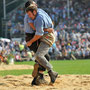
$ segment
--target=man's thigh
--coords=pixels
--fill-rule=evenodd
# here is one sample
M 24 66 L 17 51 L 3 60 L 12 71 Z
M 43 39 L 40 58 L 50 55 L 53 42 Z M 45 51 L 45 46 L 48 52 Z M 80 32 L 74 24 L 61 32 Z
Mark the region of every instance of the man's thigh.
M 35 54 L 37 50 L 40 43 L 40 40 L 35 41 L 34 44 L 33 42 L 31 46 L 29 46 L 29 49 L 35 52 Z M 26 42 L 30 41 L 34 36 L 34 34 L 26 34 Z
M 37 46 L 38 41 L 36 42 L 34 42 L 30 47 L 29 45 L 30 50 L 34 51 L 36 54 L 36 52 L 38 48 L 38 44 Z
M 47 54 L 50 47 L 49 45 L 44 42 L 40 42 L 40 44 L 37 50 L 36 55 L 41 55 L 42 56 Z

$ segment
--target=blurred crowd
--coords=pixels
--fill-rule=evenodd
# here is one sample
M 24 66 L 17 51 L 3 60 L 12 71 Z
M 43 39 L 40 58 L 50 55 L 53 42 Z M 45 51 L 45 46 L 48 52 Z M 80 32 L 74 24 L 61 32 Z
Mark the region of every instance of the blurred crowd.
M 90 33 L 88 31 L 84 33 L 77 32 L 73 30 L 71 30 L 73 31 L 69 33 L 69 32 L 63 29 L 59 31 L 57 29 L 55 32 L 56 40 L 55 42 L 49 50 L 49 52 L 48 52 L 50 56 L 51 59 L 54 60 L 52 59 L 59 60 L 63 60 L 65 59 L 70 60 L 74 59 L 72 60 L 81 59 L 90 59 Z M 30 49 L 26 46 L 26 42 L 23 40 L 22 40 L 19 42 L 11 40 L 9 41 L 4 41 L 0 40 L 0 61 L 5 62 L 8 60 L 12 59 L 13 57 L 14 61 L 28 61 L 33 60 L 34 56 L 34 52 L 29 50 Z
M 34 52 L 29 50 L 30 49 L 26 47 L 26 45 L 25 41 L 18 42 L 16 41 L 12 41 L 12 40 L 9 42 L 0 40 L 0 61 L 3 62 L 9 61 L 9 63 L 12 58 L 14 61 L 28 61 L 32 60 L 34 56 Z
M 89 30 L 90 26 L 90 7 L 84 4 L 85 3 L 78 2 L 75 0 L 68 0 L 70 1 L 69 4 L 69 16 L 68 13 L 68 9 L 67 0 L 62 0 L 64 1 L 60 0 L 49 0 L 51 1 L 45 0 L 38 0 L 38 6 L 42 6 L 40 7 L 42 8 L 46 11 L 48 12 L 48 13 L 51 17 L 57 29 L 58 27 L 59 29 L 64 28 L 69 30 L 72 29 L 70 30 L 75 29 L 78 33 L 78 31 L 82 32 L 86 32 L 84 31 Z
M 22 7 L 18 7 L 20 8 L 16 8 L 18 9 L 14 11 L 8 15 L 8 18 L 10 18 L 7 24 L 8 26 L 8 31 L 10 31 L 10 34 L 7 36 L 11 38 L 17 37 L 21 37 L 19 36 L 24 34 L 24 22 L 23 21 L 25 13 L 24 12 L 24 8 Z M 13 37 L 13 35 L 14 35 L 14 36 Z
M 51 57 L 51 59 L 73 59 L 90 58 L 90 14 L 90 10 L 89 6 L 88 6 L 80 1 L 81 2 L 74 0 L 69 0 L 69 8 L 68 10 L 67 0 L 49 0 L 51 1 L 45 0 L 37 0 L 38 7 L 39 7 L 45 10 L 51 17 L 53 21 L 55 27 L 55 31 L 56 41 L 51 48 L 50 47 L 49 53 Z M 11 38 L 15 37 L 19 37 L 20 35 L 24 35 L 24 21 L 23 21 L 25 13 L 23 6 L 18 8 L 16 10 L 8 16 L 11 19 L 8 22 L 8 29 L 10 32 Z M 2 45 L 0 45 L 0 50 L 3 45 L 6 53 L 7 51 L 8 53 L 13 51 L 14 52 L 14 56 L 18 54 L 19 54 L 19 57 L 21 57 L 26 53 L 30 51 L 26 48 L 25 42 L 19 42 L 21 43 L 11 41 L 11 42 L 7 44 L 5 43 Z M 20 50 L 20 43 L 22 47 L 24 44 L 24 48 L 22 53 Z M 31 51 L 30 52 L 33 56 L 33 53 Z M 69 9 L 69 14 L 68 12 Z M 5 52 L 4 54 L 6 54 Z
M 55 28 L 55 29 L 59 29 L 61 30 L 63 28 L 67 29 L 68 31 L 72 31 L 73 29 L 78 32 L 84 32 L 88 30 L 89 30 L 90 26 L 90 10 L 89 6 L 86 5 L 80 2 L 76 2 L 75 0 L 70 0 L 69 5 L 69 12 L 68 14 L 68 9 L 67 0 L 62 1 L 58 0 L 50 0 L 52 1 L 44 0 L 39 0 L 37 1 L 38 7 L 39 7 L 45 10 L 51 17 L 53 21 Z M 8 15 L 10 16 L 7 17 L 11 19 L 8 22 L 8 28 L 11 32 L 11 33 L 15 35 L 22 34 L 24 33 L 24 23 L 23 21 L 25 13 L 24 6 L 18 8 L 16 8 L 18 9 Z M 12 36 L 13 38 L 13 35 Z
M 77 59 L 90 59 L 90 33 L 88 31 L 84 33 L 80 33 L 80 32 L 77 33 L 76 31 L 72 30 L 73 31 L 69 33 L 69 32 L 64 30 L 63 28 L 61 31 L 55 31 L 56 41 L 50 49 L 49 51 L 49 55 L 50 53 L 52 60 L 53 58 L 57 60 L 58 58 L 59 60 L 62 59 L 60 60 L 64 59 L 68 59 L 68 60 L 72 59 L 76 60 Z

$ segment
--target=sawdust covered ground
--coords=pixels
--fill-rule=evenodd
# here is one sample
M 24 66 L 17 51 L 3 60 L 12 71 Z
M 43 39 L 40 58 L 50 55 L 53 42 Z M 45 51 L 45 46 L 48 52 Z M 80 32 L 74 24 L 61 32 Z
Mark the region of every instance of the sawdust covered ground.
M 4 64 L 0 65 L 0 71 L 7 70 L 15 70 L 28 69 L 33 69 L 33 66 L 29 65 L 7 65 Z
M 48 85 L 50 84 L 46 85 L 34 86 L 32 86 L 30 84 L 32 80 L 33 79 L 31 75 L 25 75 L 17 76 L 7 75 L 9 76 L 0 77 L 0 90 L 90 90 L 90 75 L 59 75 L 54 85 Z M 47 76 L 46 74 L 45 79 L 49 82 L 50 80 L 48 74 Z

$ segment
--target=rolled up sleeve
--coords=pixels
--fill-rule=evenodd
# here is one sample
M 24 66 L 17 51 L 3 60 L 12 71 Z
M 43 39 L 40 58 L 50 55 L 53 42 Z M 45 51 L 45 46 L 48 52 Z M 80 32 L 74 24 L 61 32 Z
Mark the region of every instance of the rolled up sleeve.
M 35 21 L 34 22 L 34 26 L 35 24 L 36 31 L 35 35 L 40 35 L 41 37 L 44 33 L 43 27 L 44 23 L 42 18 L 41 17 L 37 17 Z

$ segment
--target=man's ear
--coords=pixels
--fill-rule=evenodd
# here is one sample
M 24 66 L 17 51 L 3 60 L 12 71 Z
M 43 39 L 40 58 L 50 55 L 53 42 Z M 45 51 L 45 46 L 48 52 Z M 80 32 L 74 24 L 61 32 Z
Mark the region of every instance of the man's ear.
M 35 9 L 33 12 L 33 14 L 36 16 L 37 13 Z

